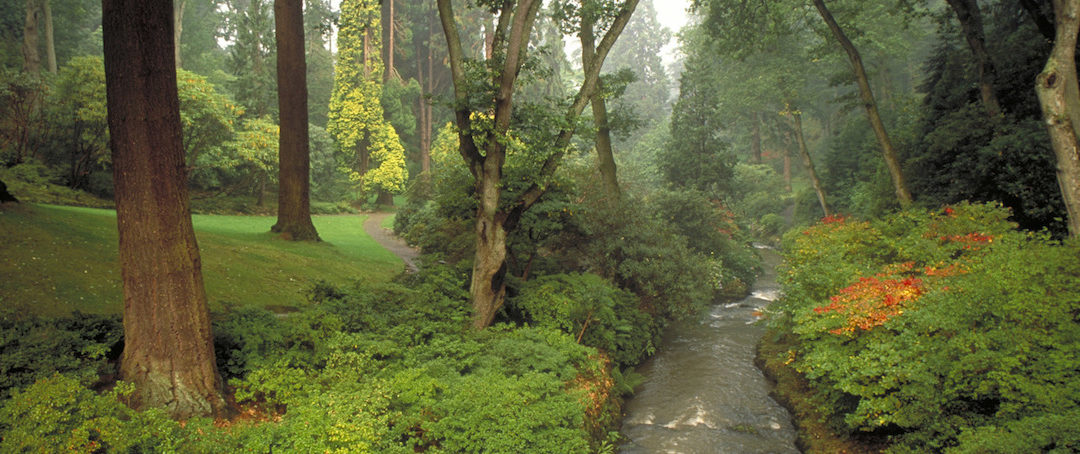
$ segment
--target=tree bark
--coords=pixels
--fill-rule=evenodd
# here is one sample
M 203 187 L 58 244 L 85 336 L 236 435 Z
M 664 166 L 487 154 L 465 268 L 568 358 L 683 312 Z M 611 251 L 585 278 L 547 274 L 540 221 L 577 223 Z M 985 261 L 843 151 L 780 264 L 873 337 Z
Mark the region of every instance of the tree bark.
M 826 196 L 822 185 L 817 175 L 804 137 L 801 119 L 801 113 L 792 111 L 791 115 L 794 122 L 795 137 L 804 163 L 823 212 L 823 216 L 827 217 L 831 214 L 826 201 Z
M 603 97 L 602 83 L 598 83 L 596 93 L 592 96 L 591 103 L 594 122 L 597 130 L 596 132 L 595 147 L 598 159 L 598 165 L 605 192 L 609 197 L 610 201 L 616 201 L 621 198 L 621 192 L 617 177 L 617 167 L 613 155 L 613 150 L 606 110 L 606 103 Z M 596 63 L 594 21 L 589 17 L 583 17 L 581 21 L 580 40 L 582 47 L 582 56 L 583 68 L 587 68 Z
M 124 299 L 124 349 L 120 370 L 122 379 L 135 383 L 135 391 L 129 399 L 134 408 L 163 407 L 172 417 L 182 419 L 200 415 L 220 415 L 225 411 L 221 380 L 216 368 L 207 301 L 202 278 L 200 257 L 191 221 L 185 173 L 174 59 L 171 3 L 136 0 L 104 0 L 102 10 L 108 117 L 110 131 Z
M 825 5 L 823 0 L 812 0 L 815 6 L 838 42 L 848 55 L 858 86 L 861 98 L 873 130 L 880 144 L 883 156 L 893 182 L 896 196 L 901 207 L 906 208 L 912 204 L 912 198 L 907 188 L 896 151 L 891 142 L 877 108 L 877 103 L 871 90 L 866 72 L 859 53 L 855 46 L 847 37 Z
M 182 41 L 183 21 L 184 13 L 186 5 L 186 0 L 176 0 L 174 4 L 174 48 L 176 67 L 182 69 L 181 45 Z
M 1043 70 L 1036 78 L 1036 90 L 1056 158 L 1058 182 L 1067 211 L 1070 236 L 1075 237 L 1080 236 L 1080 145 L 1077 140 L 1080 129 L 1080 89 L 1078 85 L 1075 58 L 1078 30 L 1080 26 L 1080 2 L 1073 0 L 1053 0 L 1056 34 L 1052 51 Z
M 270 230 L 290 240 L 305 241 L 319 241 L 319 237 L 311 219 L 310 210 L 310 162 L 306 68 L 304 41 L 303 0 L 274 0 L 277 56 L 278 100 L 280 122 L 279 153 L 278 221 Z
M 947 0 L 957 17 L 976 63 L 976 70 L 979 83 L 981 99 L 989 117 L 993 119 L 1000 115 L 1001 109 L 994 86 L 994 81 L 996 74 L 996 69 L 985 46 L 985 36 L 981 12 L 976 0 Z
M 24 71 L 31 73 L 40 73 L 41 69 L 41 60 L 39 52 L 38 19 L 39 8 L 38 4 L 38 0 L 26 0 L 25 7 L 24 35 L 23 40 L 22 51 L 24 59 Z
M 752 162 L 756 164 L 762 164 L 763 160 L 762 155 L 761 134 L 760 125 L 760 115 L 757 111 L 751 114 L 751 150 Z
M 42 0 L 42 7 L 44 18 L 44 29 L 46 57 L 46 68 L 50 73 L 55 74 L 58 72 L 54 35 L 53 20 L 50 0 Z

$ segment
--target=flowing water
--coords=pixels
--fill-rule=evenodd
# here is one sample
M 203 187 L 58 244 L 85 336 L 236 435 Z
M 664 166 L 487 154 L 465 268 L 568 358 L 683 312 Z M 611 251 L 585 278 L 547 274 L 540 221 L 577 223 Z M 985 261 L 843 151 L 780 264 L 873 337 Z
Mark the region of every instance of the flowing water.
M 645 381 L 626 405 L 622 433 L 629 440 L 620 447 L 622 453 L 799 453 L 794 444 L 795 432 L 788 412 L 769 396 L 770 385 L 760 370 L 753 364 L 755 346 L 765 330 L 757 322 L 757 312 L 779 295 L 779 287 L 776 282 L 775 268 L 780 256 L 772 249 L 758 248 L 764 260 L 765 273 L 757 280 L 750 296 L 734 303 L 719 304 L 709 308 L 701 319 L 678 322 L 668 327 L 663 344 L 654 357 L 637 370 L 645 376 Z

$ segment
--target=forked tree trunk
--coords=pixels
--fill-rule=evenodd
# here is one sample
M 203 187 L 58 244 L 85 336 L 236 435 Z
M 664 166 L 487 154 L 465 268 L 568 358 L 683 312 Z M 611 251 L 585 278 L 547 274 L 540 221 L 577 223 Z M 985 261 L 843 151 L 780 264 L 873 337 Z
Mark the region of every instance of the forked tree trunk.
M 470 289 L 473 306 L 473 328 L 481 329 L 491 324 L 505 297 L 506 243 L 507 232 L 512 230 L 523 213 L 540 199 L 547 186 L 535 182 L 510 204 L 509 210 L 500 210 L 503 165 L 506 157 L 506 138 L 510 128 L 516 79 L 524 62 L 533 23 L 543 1 L 537 0 L 524 0 L 502 3 L 497 28 L 490 34 L 492 55 L 499 55 L 499 65 L 492 81 L 497 90 L 492 99 L 495 108 L 476 107 L 493 116 L 493 127 L 484 133 L 483 154 L 471 132 L 471 120 L 476 113 L 470 103 L 471 89 L 465 73 L 465 59 L 451 0 L 437 0 L 439 13 L 446 38 L 455 99 L 455 117 L 459 130 L 459 151 L 475 180 L 479 203 L 476 222 L 476 250 Z M 565 117 L 565 127 L 559 131 L 551 146 L 555 151 L 545 159 L 537 176 L 540 181 L 554 173 L 573 136 L 573 126 L 596 90 L 600 67 L 609 50 L 624 28 L 637 4 L 637 0 L 627 0 L 596 49 L 595 64 L 585 69 L 584 81 Z
M 985 36 L 981 13 L 976 0 L 947 0 L 957 17 L 976 63 L 976 70 L 979 83 L 981 100 L 991 120 L 1001 114 L 1001 108 L 994 87 L 994 80 L 996 71 L 985 44 Z
M 823 211 L 823 215 L 827 218 L 831 214 L 826 201 L 826 196 L 822 185 L 818 177 L 805 140 L 801 120 L 801 114 L 793 111 L 792 116 L 794 123 L 795 134 L 800 153 L 821 207 Z
M 207 300 L 204 289 L 199 252 L 192 226 L 185 174 L 173 47 L 172 6 L 170 2 L 148 2 L 140 0 L 104 0 L 102 10 L 108 117 L 110 131 L 124 300 L 124 349 L 120 370 L 122 379 L 136 384 L 129 401 L 135 408 L 162 407 L 173 417 L 182 419 L 202 415 L 221 415 L 225 409 L 221 380 L 216 368 Z
M 479 197 L 479 204 L 475 228 L 476 240 L 476 251 L 470 286 L 470 291 L 473 301 L 473 328 L 481 329 L 490 325 L 504 300 L 506 289 L 505 277 L 506 271 L 506 243 L 507 233 L 505 224 L 506 216 L 498 210 L 501 193 L 501 188 L 497 174 L 501 174 L 501 165 L 495 165 L 492 159 L 483 165 L 483 176 L 477 180 L 477 189 Z
M 815 6 L 838 42 L 848 55 L 857 83 L 862 101 L 873 130 L 882 149 L 882 153 L 894 185 L 895 194 L 900 205 L 905 208 L 911 205 L 912 198 L 907 188 L 903 174 L 896 151 L 891 142 L 877 108 L 877 103 L 871 90 L 866 72 L 859 53 L 855 46 L 847 37 L 825 5 L 823 0 L 812 0 Z
M 285 238 L 300 241 L 318 241 L 319 237 L 311 219 L 310 210 L 310 161 L 306 72 L 304 45 L 304 25 L 302 13 L 303 0 L 274 0 L 274 10 L 276 33 L 279 114 L 280 118 L 279 156 L 278 221 L 270 230 L 276 233 L 282 233 Z
M 1036 80 L 1036 88 L 1056 159 L 1058 182 L 1067 211 L 1070 236 L 1075 237 L 1080 236 L 1080 145 L 1077 140 L 1080 129 L 1080 89 L 1078 85 L 1075 54 L 1080 16 L 1080 3 L 1075 0 L 1053 0 L 1056 34 L 1053 48 L 1044 68 Z
M 613 150 L 606 110 L 606 103 L 602 95 L 602 84 L 598 84 L 598 88 L 591 100 L 591 104 L 596 131 L 595 147 L 598 159 L 598 164 L 604 189 L 611 201 L 616 201 L 621 197 L 621 193 L 617 177 L 617 167 L 613 155 Z M 586 17 L 581 22 L 580 40 L 582 47 L 582 58 L 583 68 L 587 68 L 596 63 L 594 24 L 592 19 Z

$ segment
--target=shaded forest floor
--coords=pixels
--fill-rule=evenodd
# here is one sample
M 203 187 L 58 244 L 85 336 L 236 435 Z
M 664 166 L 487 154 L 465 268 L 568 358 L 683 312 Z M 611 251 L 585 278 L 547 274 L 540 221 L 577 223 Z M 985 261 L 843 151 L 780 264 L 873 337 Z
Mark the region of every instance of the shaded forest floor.
M 194 215 L 193 220 L 201 252 L 205 282 L 211 309 L 232 305 L 253 305 L 277 310 L 297 307 L 306 303 L 305 292 L 320 280 L 343 286 L 357 281 L 370 282 L 386 281 L 401 271 L 402 261 L 366 234 L 362 226 L 366 216 L 315 216 L 314 221 L 323 243 L 300 243 L 285 241 L 268 231 L 275 218 L 267 216 L 226 216 Z M 5 309 L 44 315 L 60 315 L 78 311 L 90 313 L 119 313 L 122 306 L 115 212 L 111 210 L 26 204 L 5 204 L 0 209 L 0 286 L 0 303 Z

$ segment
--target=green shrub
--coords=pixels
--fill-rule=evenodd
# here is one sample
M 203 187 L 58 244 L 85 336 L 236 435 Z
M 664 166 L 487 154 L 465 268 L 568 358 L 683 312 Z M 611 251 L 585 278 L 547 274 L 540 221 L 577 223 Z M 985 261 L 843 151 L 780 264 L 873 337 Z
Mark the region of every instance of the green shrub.
M 120 402 L 119 397 L 131 393 L 134 387 L 121 383 L 111 391 L 100 395 L 86 388 L 74 377 L 58 374 L 40 380 L 24 390 L 16 393 L 0 409 L 0 452 L 73 452 L 88 453 L 111 452 L 176 452 L 185 445 L 186 436 L 179 425 L 158 409 L 136 413 Z
M 0 312 L 0 399 L 7 398 L 13 391 L 31 384 L 37 379 L 50 376 L 58 372 L 79 378 L 83 384 L 91 384 L 98 380 L 99 375 L 112 371 L 108 361 L 117 357 L 122 347 L 122 329 L 120 317 L 75 313 L 67 317 L 49 319 L 30 316 L 17 316 L 10 311 Z
M 1007 220 L 1009 212 L 997 206 L 960 204 L 938 212 L 908 211 L 871 223 L 833 217 L 802 232 L 790 232 L 786 238 L 785 297 L 779 302 L 773 328 L 795 333 L 798 348 L 788 353 L 791 366 L 804 375 L 821 398 L 820 408 L 840 427 L 855 431 L 891 434 L 895 452 L 1032 452 L 1080 448 L 1080 432 L 1067 428 L 1062 415 L 1075 415 L 1080 398 L 1080 243 L 1059 244 L 1042 235 L 1019 232 Z M 1062 428 L 1048 432 L 1039 425 Z
M 620 367 L 632 367 L 651 354 L 659 343 L 661 328 L 659 322 L 638 309 L 638 300 L 633 294 L 617 288 L 601 277 L 591 274 L 561 274 L 544 276 L 528 282 L 519 289 L 519 294 L 508 302 L 510 310 L 519 312 L 530 325 L 558 329 L 576 338 L 579 342 L 604 352 Z

